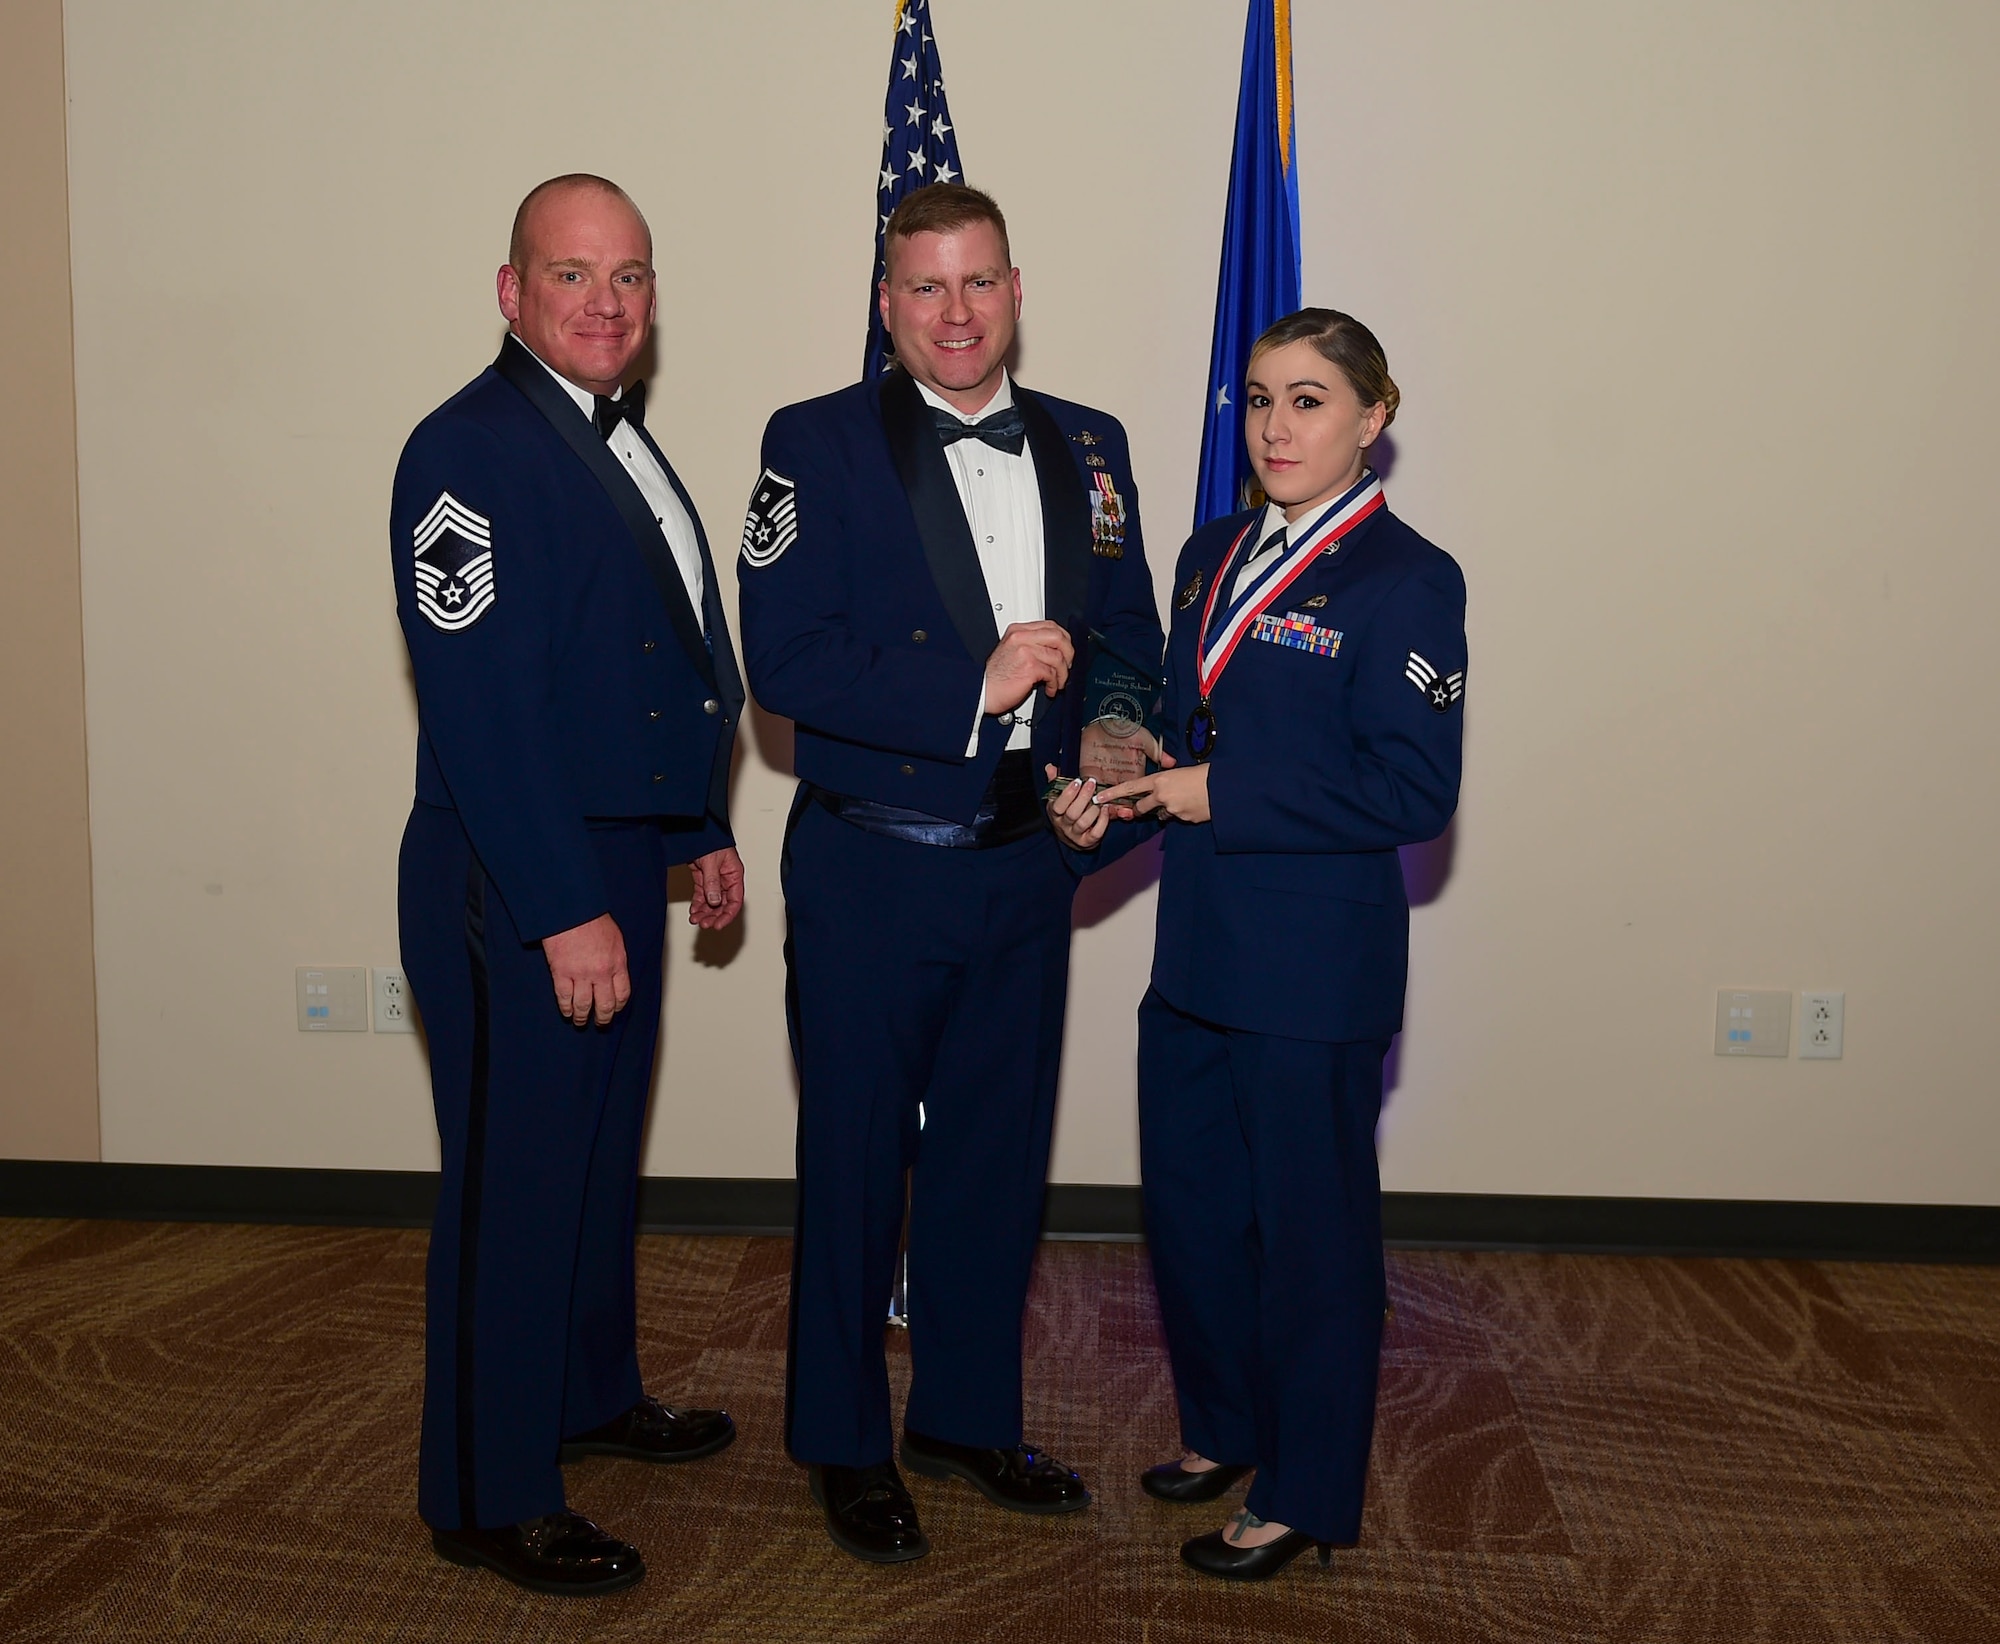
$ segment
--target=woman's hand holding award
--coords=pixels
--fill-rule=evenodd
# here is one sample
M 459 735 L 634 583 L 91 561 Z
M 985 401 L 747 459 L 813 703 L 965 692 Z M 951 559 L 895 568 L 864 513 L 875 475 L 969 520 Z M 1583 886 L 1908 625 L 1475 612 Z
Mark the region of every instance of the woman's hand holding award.
M 1151 761 L 1166 760 L 1156 734 L 1146 723 L 1161 686 L 1157 677 L 1114 652 L 1102 636 L 1093 631 L 1085 692 L 1084 722 L 1078 745 L 1077 775 L 1064 779 L 1053 765 L 1044 767 L 1051 784 L 1044 797 L 1052 825 L 1072 849 L 1095 849 L 1111 820 L 1130 821 L 1138 814 L 1131 806 L 1101 804 L 1099 797 L 1104 790 L 1145 777 Z

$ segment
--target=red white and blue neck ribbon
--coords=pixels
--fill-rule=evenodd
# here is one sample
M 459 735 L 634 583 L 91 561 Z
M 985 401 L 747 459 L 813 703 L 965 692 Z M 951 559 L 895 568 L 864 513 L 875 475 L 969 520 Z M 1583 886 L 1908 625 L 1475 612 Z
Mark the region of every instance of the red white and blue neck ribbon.
M 1222 621 L 1211 639 L 1210 626 L 1219 597 L 1244 545 L 1263 518 L 1253 519 L 1233 543 L 1210 586 L 1197 640 L 1197 684 L 1200 697 L 1206 701 L 1241 639 L 1257 616 L 1274 603 L 1322 552 L 1360 522 L 1386 504 L 1381 478 L 1365 472 L 1360 480 L 1293 539 L 1294 546 L 1278 557 L 1238 596 L 1224 603 Z

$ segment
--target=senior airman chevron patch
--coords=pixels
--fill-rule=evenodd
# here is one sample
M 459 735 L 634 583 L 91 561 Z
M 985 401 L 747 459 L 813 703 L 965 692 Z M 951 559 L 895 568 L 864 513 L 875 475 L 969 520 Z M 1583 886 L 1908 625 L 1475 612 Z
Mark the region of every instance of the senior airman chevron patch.
M 415 588 L 418 607 L 428 622 L 447 632 L 459 632 L 475 624 L 495 602 L 490 520 L 458 501 L 445 491 L 414 530 Z
M 1447 712 L 1462 697 L 1464 686 L 1464 669 L 1441 676 L 1429 662 L 1412 650 L 1404 674 L 1425 696 L 1430 706 L 1437 712 Z

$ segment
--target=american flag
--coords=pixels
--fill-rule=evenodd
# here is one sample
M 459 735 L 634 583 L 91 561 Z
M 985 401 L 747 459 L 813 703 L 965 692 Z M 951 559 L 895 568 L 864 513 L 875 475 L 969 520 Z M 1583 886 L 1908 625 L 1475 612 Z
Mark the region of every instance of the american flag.
M 878 313 L 877 291 L 885 273 L 884 232 L 890 213 L 906 195 L 928 184 L 963 180 L 957 141 L 947 105 L 939 56 L 931 20 L 931 0 L 899 0 L 885 106 L 882 157 L 878 180 L 878 208 L 874 268 L 868 295 L 868 328 L 864 362 L 864 381 L 881 375 L 893 365 L 890 341 Z

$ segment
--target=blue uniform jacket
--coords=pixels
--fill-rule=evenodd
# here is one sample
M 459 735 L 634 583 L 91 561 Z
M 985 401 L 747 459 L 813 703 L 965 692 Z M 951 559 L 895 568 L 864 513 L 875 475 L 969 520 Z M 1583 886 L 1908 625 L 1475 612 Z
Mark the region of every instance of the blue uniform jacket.
M 982 716 L 977 758 L 965 757 L 987 663 L 1000 635 L 965 514 L 929 409 L 908 375 L 899 372 L 778 411 L 770 420 L 738 570 L 746 666 L 758 701 L 795 722 L 795 769 L 800 778 L 831 791 L 969 824 L 1005 747 L 1011 725 Z M 1161 654 L 1162 636 L 1144 552 L 1124 430 L 1108 415 L 1016 386 L 1041 494 L 1045 545 L 1044 612 L 1070 629 L 1079 660 L 1066 693 L 1036 707 L 1033 747 L 1037 781 L 1044 763 L 1074 766 L 1090 628 L 1098 629 L 1122 655 L 1149 663 Z
M 414 672 L 419 712 L 416 800 L 458 811 L 477 854 L 524 936 L 552 935 L 607 912 L 609 901 L 587 836 L 587 819 L 665 818 L 672 861 L 686 861 L 730 843 L 727 790 L 731 751 L 743 697 L 701 521 L 673 469 L 645 435 L 695 524 L 705 567 L 706 644 L 670 551 L 642 494 L 586 417 L 525 348 L 510 337 L 493 365 L 420 424 L 405 446 L 395 479 L 390 530 L 398 609 Z
M 1156 828 L 1165 835 L 1152 983 L 1169 1005 L 1221 1025 L 1293 1038 L 1340 1042 L 1389 1036 L 1400 1029 L 1407 971 L 1408 908 L 1397 848 L 1439 836 L 1455 811 L 1460 783 L 1465 589 L 1457 563 L 1383 508 L 1350 530 L 1333 553 L 1321 553 L 1238 644 L 1210 699 L 1218 729 L 1208 777 L 1212 822 L 1200 825 L 1112 824 L 1098 856 L 1110 861 Z M 1164 707 L 1168 751 L 1184 760 L 1184 725 L 1198 700 L 1196 650 L 1203 605 L 1225 554 L 1259 510 L 1205 524 L 1186 543 L 1176 567 Z

